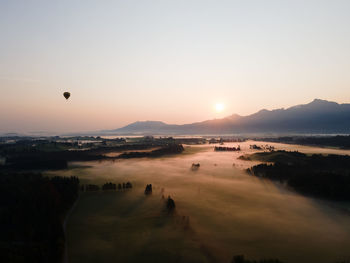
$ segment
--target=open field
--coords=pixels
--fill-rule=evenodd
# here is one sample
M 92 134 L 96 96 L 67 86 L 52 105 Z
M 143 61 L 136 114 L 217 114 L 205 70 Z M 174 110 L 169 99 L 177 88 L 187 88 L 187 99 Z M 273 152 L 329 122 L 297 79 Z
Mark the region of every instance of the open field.
M 183 154 L 164 158 L 147 158 L 83 163 L 90 165 L 79 167 L 79 163 L 72 163 L 73 169 L 48 173 L 62 175 L 74 175 L 79 177 L 82 183 L 102 184 L 108 181 L 119 183 L 130 181 L 134 187 L 126 191 L 110 192 L 83 193 L 76 208 L 71 215 L 67 228 L 68 232 L 68 248 L 69 262 L 229 262 L 234 254 L 245 254 L 247 258 L 277 258 L 286 262 L 333 262 L 350 258 L 350 218 L 349 214 L 337 208 L 339 204 L 326 202 L 301 196 L 267 180 L 248 176 L 243 170 L 257 163 L 237 160 L 240 155 L 254 152 L 248 148 L 252 142 L 240 143 L 243 152 L 213 152 L 214 145 L 186 146 Z M 278 149 L 295 150 L 327 153 L 327 149 L 293 145 L 273 144 Z M 172 197 L 176 204 L 176 215 L 169 215 L 166 211 L 162 195 Z M 153 195 L 145 196 L 143 192 L 145 187 L 150 182 L 153 186 Z M 191 170 L 191 163 L 200 163 L 199 170 Z M 333 153 L 346 154 L 350 151 L 338 150 L 329 150 Z M 236 143 L 224 144 L 235 147 Z

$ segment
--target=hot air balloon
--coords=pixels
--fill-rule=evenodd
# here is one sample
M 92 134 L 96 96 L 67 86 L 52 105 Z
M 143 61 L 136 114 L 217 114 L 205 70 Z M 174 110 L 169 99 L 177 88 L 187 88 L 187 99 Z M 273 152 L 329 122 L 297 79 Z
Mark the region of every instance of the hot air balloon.
M 64 91 L 63 96 L 68 100 L 71 94 L 69 92 L 65 92 Z

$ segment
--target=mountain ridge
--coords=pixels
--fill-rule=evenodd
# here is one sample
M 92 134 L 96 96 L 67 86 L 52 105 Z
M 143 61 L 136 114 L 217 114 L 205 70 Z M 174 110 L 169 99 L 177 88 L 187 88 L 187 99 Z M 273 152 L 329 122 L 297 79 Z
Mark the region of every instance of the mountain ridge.
M 233 114 L 223 118 L 207 120 L 188 124 L 168 124 L 162 121 L 138 121 L 117 129 L 102 131 L 107 133 L 122 134 L 229 134 L 252 133 L 350 133 L 350 104 L 339 104 L 335 102 L 320 99 L 316 99 L 309 103 L 293 106 L 285 109 L 283 108 L 270 110 L 264 109 L 250 115 L 244 116 Z

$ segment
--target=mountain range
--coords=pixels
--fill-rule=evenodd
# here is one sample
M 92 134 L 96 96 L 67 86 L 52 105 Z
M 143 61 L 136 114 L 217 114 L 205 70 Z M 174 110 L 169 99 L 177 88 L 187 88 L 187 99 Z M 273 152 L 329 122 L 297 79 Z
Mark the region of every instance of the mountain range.
M 268 110 L 264 109 L 251 115 L 245 116 L 241 116 L 236 114 L 220 119 L 216 119 L 181 125 L 169 124 L 159 121 L 137 121 L 119 129 L 101 131 L 105 134 L 153 134 L 157 135 L 166 134 L 180 134 L 185 135 L 196 134 L 200 135 L 209 134 L 310 134 L 332 134 L 336 133 L 343 134 L 350 134 L 350 104 L 341 104 L 324 100 L 316 99 L 309 104 L 299 105 L 285 109 Z

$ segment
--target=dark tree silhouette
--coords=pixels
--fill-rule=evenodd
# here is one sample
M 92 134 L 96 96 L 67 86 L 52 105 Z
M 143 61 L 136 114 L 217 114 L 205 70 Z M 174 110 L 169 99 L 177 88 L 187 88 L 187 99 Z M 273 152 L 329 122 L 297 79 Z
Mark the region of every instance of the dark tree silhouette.
M 152 194 L 152 184 L 147 184 L 144 192 L 146 195 Z
M 175 207 L 175 203 L 173 199 L 172 199 L 169 195 L 166 203 L 166 206 L 169 212 L 170 212 L 174 211 L 176 206 Z
M 65 239 L 62 225 L 62 221 L 65 213 L 72 205 L 78 196 L 79 184 L 78 178 L 74 177 L 56 177 L 50 178 L 31 173 L 17 174 L 12 173 L 6 174 L 2 173 L 0 176 L 0 209 L 1 213 L 0 222 L 0 244 L 1 262 L 60 262 L 62 258 Z

